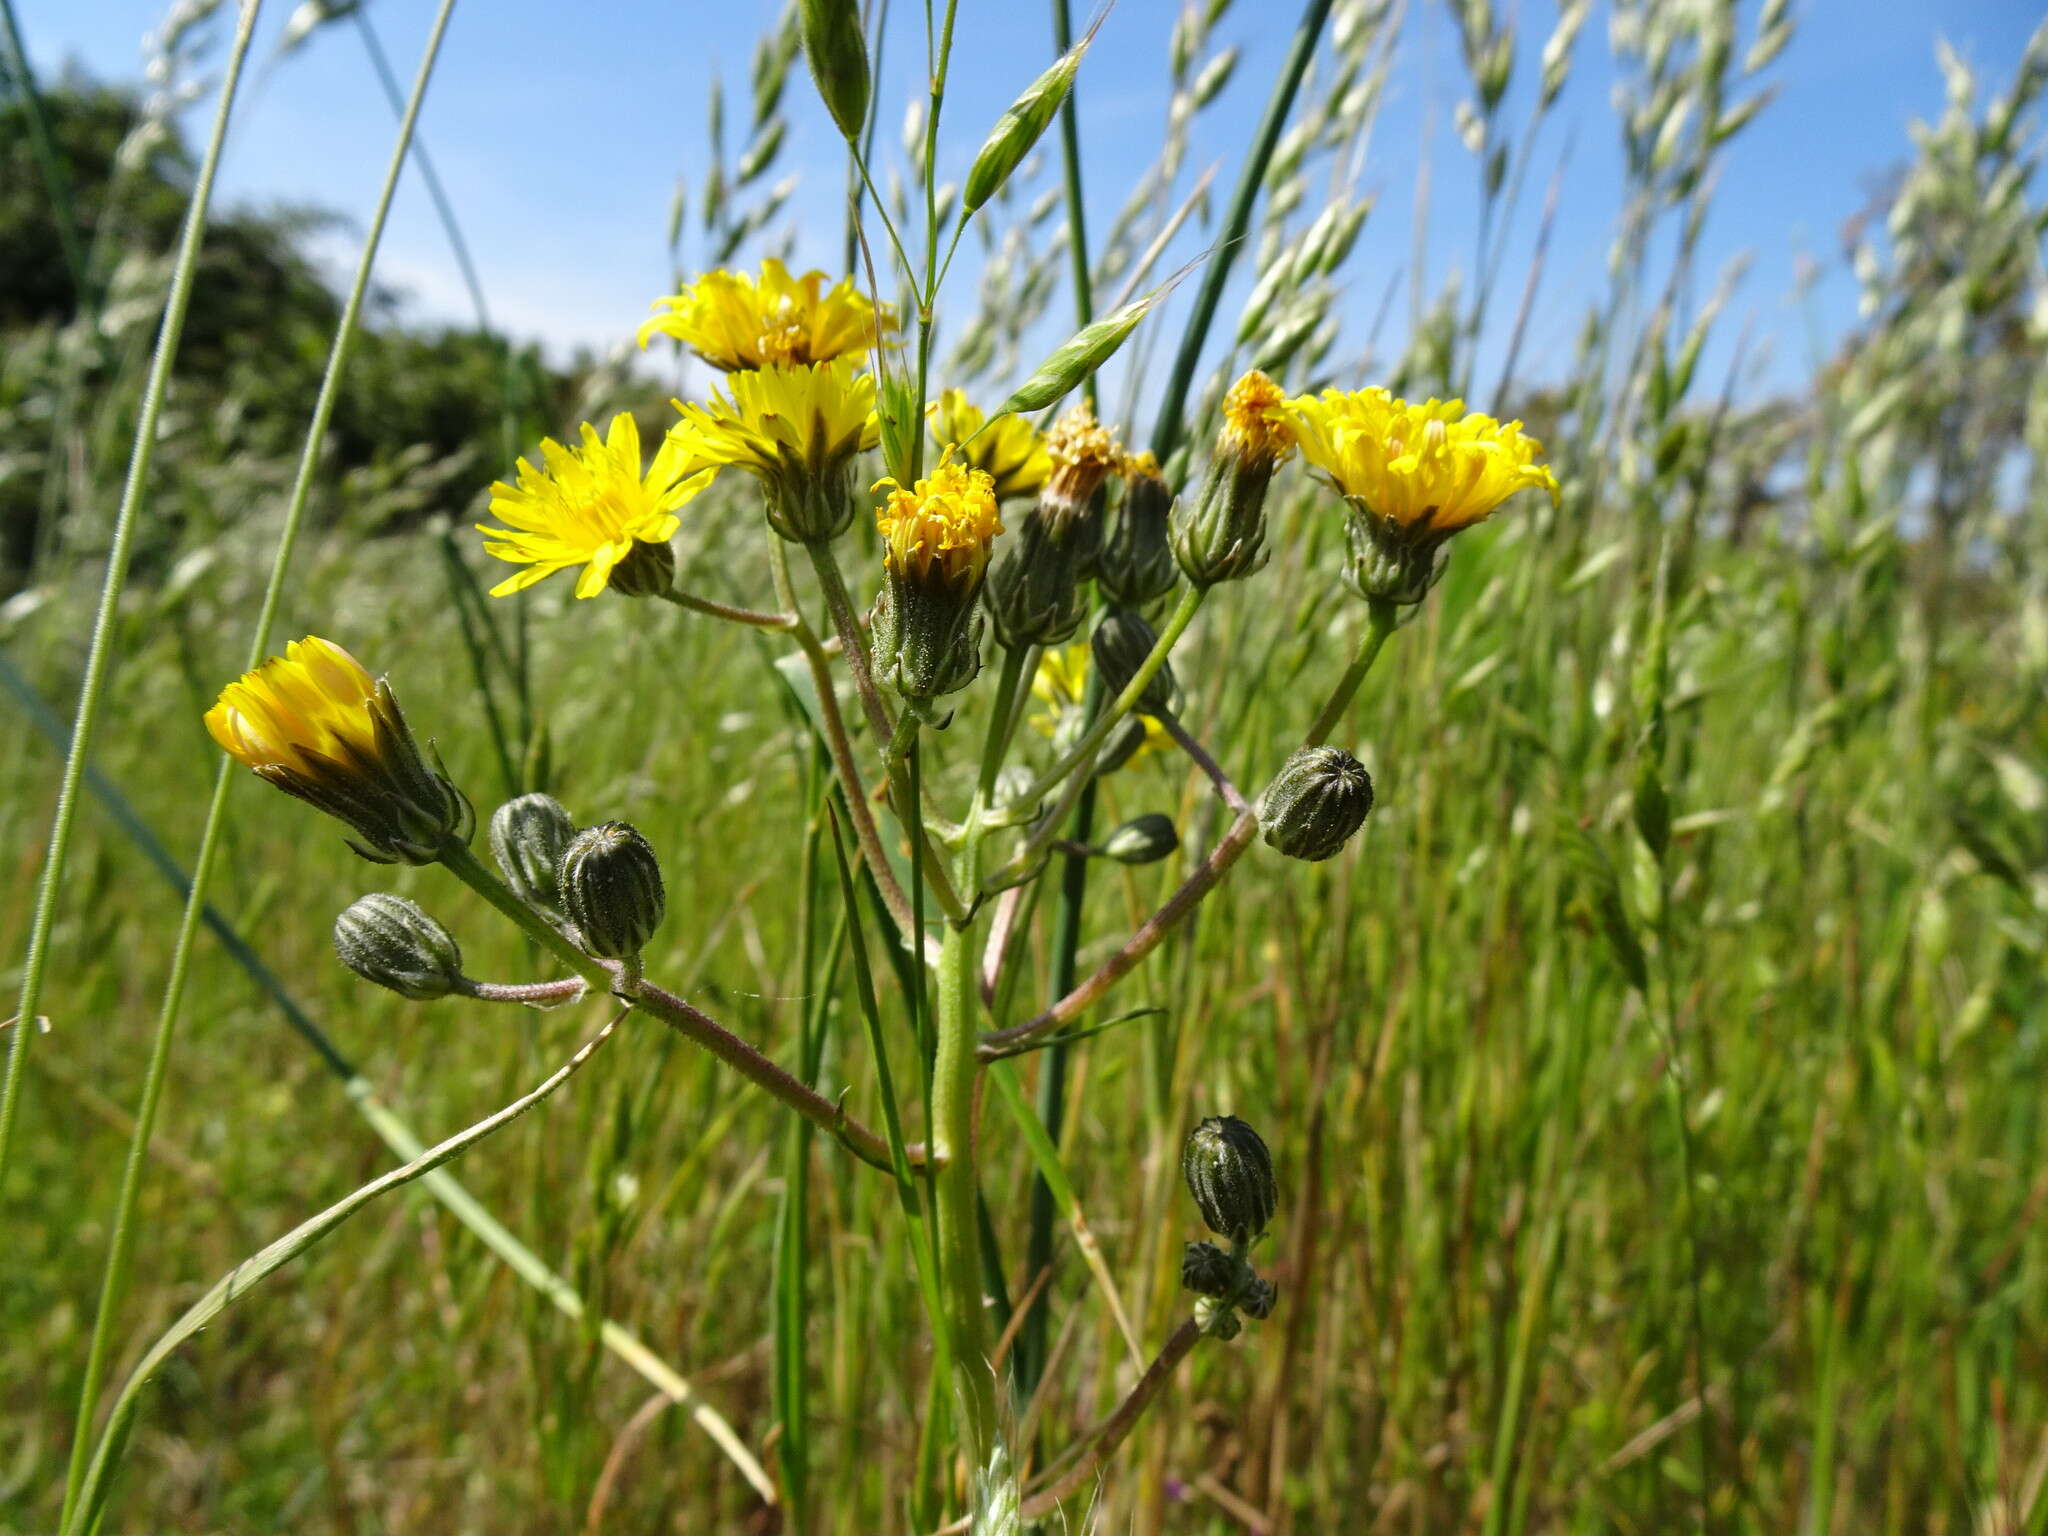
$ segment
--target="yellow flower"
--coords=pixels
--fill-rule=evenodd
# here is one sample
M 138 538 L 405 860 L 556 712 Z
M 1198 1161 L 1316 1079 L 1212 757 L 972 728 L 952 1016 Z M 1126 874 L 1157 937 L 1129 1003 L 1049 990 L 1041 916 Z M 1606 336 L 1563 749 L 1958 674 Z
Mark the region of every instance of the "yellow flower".
M 758 278 L 719 269 L 705 274 L 675 295 L 656 301 L 656 310 L 667 309 L 639 326 L 638 341 L 643 349 L 656 333 L 676 337 L 710 365 L 728 371 L 755 369 L 777 364 L 812 364 L 866 351 L 876 343 L 878 332 L 894 328 L 894 315 L 887 305 L 878 310 L 848 277 L 826 289 L 827 275 L 815 270 L 794 278 L 780 261 L 768 257 Z
M 223 750 L 271 783 L 352 825 L 365 841 L 351 844 L 360 855 L 377 862 L 431 863 L 450 838 L 467 841 L 474 819 L 467 801 L 434 763 L 431 767 L 415 741 L 387 681 L 374 679 L 347 650 L 318 636 L 307 636 L 224 688 L 204 722 Z
M 998 502 L 1039 492 L 1053 469 L 1043 437 L 1022 417 L 1012 413 L 987 426 L 985 413 L 970 403 L 962 390 L 946 390 L 928 409 L 934 443 L 941 447 L 956 443 L 965 462 L 990 475 Z
M 1536 462 L 1543 446 L 1524 433 L 1520 421 L 1503 424 L 1483 414 L 1465 412 L 1463 401 L 1431 399 L 1417 406 L 1377 387 L 1351 393 L 1329 390 L 1320 397 L 1302 396 L 1290 402 L 1305 460 L 1324 471 L 1344 495 L 1380 518 L 1414 531 L 1447 534 L 1484 520 L 1511 494 L 1525 488 L 1543 488 L 1556 502 L 1559 492 L 1554 473 Z
M 817 542 L 835 537 L 849 525 L 856 507 L 851 476 L 853 456 L 879 441 L 873 376 L 856 372 L 852 358 L 812 365 L 783 365 L 732 373 L 727 380 L 730 394 L 714 389 L 706 406 L 672 401 L 684 420 L 670 435 L 682 438 L 700 462 L 743 469 L 760 477 L 767 489 L 767 518 L 780 535 L 797 542 Z
M 1047 708 L 1029 717 L 1031 726 L 1062 749 L 1079 738 L 1083 731 L 1082 714 L 1092 662 L 1091 644 L 1084 642 L 1044 649 L 1032 683 L 1032 692 Z M 1173 745 L 1171 736 L 1153 715 L 1130 715 L 1106 742 L 1096 760 L 1097 772 L 1111 772 L 1156 751 L 1165 751 Z
M 1287 414 L 1288 404 L 1282 391 L 1270 377 L 1255 368 L 1240 376 L 1226 396 L 1223 409 L 1224 421 L 1218 449 L 1240 458 L 1255 459 L 1275 468 L 1293 454 L 1298 436 Z
M 619 566 L 641 546 L 665 546 L 680 524 L 675 510 L 697 496 L 716 476 L 692 451 L 688 437 L 666 436 L 643 478 L 640 434 L 630 414 L 616 414 L 602 442 L 592 424 L 581 425 L 581 446 L 572 449 L 548 439 L 541 443 L 541 465 L 519 460 L 516 487 L 499 481 L 491 487 L 490 511 L 509 527 L 480 526 L 490 555 L 526 567 L 491 589 L 494 597 L 521 590 L 565 568 L 584 566 L 576 588 L 578 598 L 592 598 L 607 587 Z
M 890 494 L 877 510 L 877 523 L 884 542 L 884 559 L 892 571 L 925 580 L 936 566 L 944 580 L 957 588 L 978 583 L 986 569 L 993 538 L 1003 531 L 990 473 L 946 458 L 929 476 L 916 482 L 914 490 L 903 490 L 893 478 L 878 482 L 875 488 L 890 487 Z

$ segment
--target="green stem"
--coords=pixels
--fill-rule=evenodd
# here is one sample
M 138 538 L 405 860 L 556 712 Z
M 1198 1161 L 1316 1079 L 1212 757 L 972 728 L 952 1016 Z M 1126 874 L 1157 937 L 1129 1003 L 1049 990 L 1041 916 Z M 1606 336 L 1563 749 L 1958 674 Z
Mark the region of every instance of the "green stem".
M 1305 745 L 1322 745 L 1343 714 L 1356 690 L 1373 666 L 1386 640 L 1398 623 L 1398 610 L 1391 604 L 1379 599 L 1369 599 L 1369 627 L 1350 666 L 1340 679 L 1327 702 L 1306 733 Z
M 1192 586 L 1183 589 L 1175 608 L 1160 632 L 1153 649 L 1125 687 L 1092 723 L 1083 736 L 1018 798 L 1017 805 L 1025 809 L 1039 802 L 1070 774 L 1091 760 L 1111 731 L 1134 708 L 1169 657 L 1171 650 L 1192 620 L 1206 596 L 1206 589 Z
M 795 630 L 801 621 L 797 614 L 789 612 L 764 612 L 726 604 L 679 590 L 673 590 L 659 595 L 666 601 L 682 609 L 747 626 L 769 630 Z
M 3 1187 L 29 1041 L 35 1033 L 54 922 L 85 768 L 97 726 L 102 689 L 113 652 L 115 620 L 128 569 L 136 520 L 155 448 L 162 405 L 187 314 L 217 169 L 260 1 L 248 0 L 240 15 L 206 151 L 188 210 L 145 391 L 128 473 L 116 521 L 35 910 L 4 1086 L 0 1086 L 0 1183 Z M 68 1523 L 86 1470 L 89 1438 L 133 1238 L 132 1219 L 170 1044 L 168 1028 L 158 1028 L 124 1174 L 79 1403 L 61 1518 Z M 196 918 L 195 907 L 187 905 L 188 927 Z
M 1153 435 L 1153 450 L 1164 463 L 1185 433 L 1184 411 L 1198 362 L 1226 282 L 1249 226 L 1253 207 L 1264 184 L 1265 173 L 1292 108 L 1294 98 L 1332 6 L 1332 0 L 1308 1 L 1258 128 L 1204 276 L 1167 387 Z
M 973 1125 L 976 1062 L 974 1021 L 973 934 L 971 925 L 948 924 L 942 944 L 937 1003 L 937 1046 L 934 1066 L 931 1153 L 938 1166 L 934 1183 L 939 1263 L 957 1391 L 970 1441 L 971 1465 L 984 1466 L 995 1443 L 997 1420 L 994 1378 L 988 1364 L 979 1263 Z

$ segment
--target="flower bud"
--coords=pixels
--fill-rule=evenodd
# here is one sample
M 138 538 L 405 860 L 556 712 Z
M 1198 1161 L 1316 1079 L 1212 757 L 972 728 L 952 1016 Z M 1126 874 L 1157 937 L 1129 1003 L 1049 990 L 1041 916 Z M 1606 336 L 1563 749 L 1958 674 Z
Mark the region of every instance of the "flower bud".
M 1112 774 L 1127 766 L 1147 744 L 1148 737 L 1145 722 L 1136 716 L 1127 716 L 1109 735 L 1097 753 L 1093 772 L 1098 776 Z
M 432 1000 L 467 990 L 458 943 L 447 930 L 411 901 L 387 892 L 361 896 L 337 917 L 332 938 L 340 962 L 363 978 L 414 1000 Z
M 627 822 L 606 822 L 579 832 L 564 851 L 557 875 L 561 902 L 586 951 L 597 957 L 625 960 L 636 957 L 665 915 L 665 896 L 658 860 L 646 838 Z
M 1170 531 L 1174 555 L 1190 581 L 1201 587 L 1250 576 L 1266 563 L 1264 499 L 1273 473 L 1294 451 L 1295 433 L 1286 416 L 1284 396 L 1270 378 L 1255 369 L 1240 377 L 1225 399 L 1224 422 L 1201 492 L 1190 508 L 1185 498 L 1175 504 Z
M 1307 861 L 1321 861 L 1334 856 L 1365 822 L 1375 800 L 1368 771 L 1350 753 L 1327 745 L 1297 749 L 1260 797 L 1259 816 L 1265 842 L 1285 855 Z
M 1179 847 L 1177 832 L 1171 819 L 1164 813 L 1146 813 L 1126 822 L 1114 830 L 1101 846 L 1102 854 L 1123 864 L 1137 866 L 1159 861 L 1171 856 Z
M 1254 1278 L 1236 1300 L 1236 1304 L 1248 1318 L 1262 1321 L 1271 1316 L 1277 1301 L 1277 1292 L 1272 1283 L 1264 1278 Z
M 1135 455 L 1126 465 L 1123 502 L 1108 520 L 1096 565 L 1096 578 L 1102 590 L 1116 606 L 1139 610 L 1165 596 L 1177 584 L 1179 573 L 1169 541 L 1169 519 L 1174 498 L 1151 453 Z
M 1105 699 L 1121 696 L 1156 647 L 1159 638 L 1149 623 L 1134 612 L 1119 609 L 1108 612 L 1097 626 L 1091 640 L 1093 658 L 1102 675 Z M 1171 713 L 1178 691 L 1170 662 L 1164 662 L 1149 680 L 1135 707 L 1140 713 L 1157 715 Z
M 1226 1297 L 1238 1283 L 1240 1261 L 1234 1259 L 1218 1245 L 1203 1240 L 1186 1244 L 1181 1265 L 1181 1286 L 1205 1297 Z
M 1021 521 L 1011 546 L 989 573 L 985 601 L 1000 640 L 1012 649 L 1059 644 L 1072 635 L 1086 613 L 1080 581 L 1096 561 L 1101 529 L 1091 507 L 1097 491 L 1122 457 L 1113 437 L 1083 405 L 1066 411 L 1045 439 L 1052 468 L 1035 504 Z
M 1268 1148 L 1249 1124 L 1233 1116 L 1206 1118 L 1191 1132 L 1183 1148 L 1182 1169 L 1185 1181 L 1208 1227 L 1236 1244 L 1247 1244 L 1265 1231 L 1277 1209 L 1278 1192 Z
M 530 793 L 501 804 L 491 819 L 488 835 L 493 856 L 508 885 L 525 903 L 553 914 L 562 908 L 557 875 L 562 856 L 578 830 L 568 812 L 555 798 L 543 793 Z

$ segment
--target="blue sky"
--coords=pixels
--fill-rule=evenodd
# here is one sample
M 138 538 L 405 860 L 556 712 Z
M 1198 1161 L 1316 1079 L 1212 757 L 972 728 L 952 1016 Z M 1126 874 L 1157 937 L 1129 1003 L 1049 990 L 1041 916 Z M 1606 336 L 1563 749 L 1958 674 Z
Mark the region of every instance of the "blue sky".
M 421 123 L 474 250 L 495 321 L 556 351 L 616 346 L 668 286 L 667 222 L 676 178 L 704 184 L 706 92 L 715 70 L 725 77 L 731 133 L 744 134 L 751 44 L 779 6 L 694 0 L 462 0 Z M 2004 87 L 2039 7 L 1977 0 L 1942 5 L 1814 0 L 1796 6 L 1798 34 L 1769 73 L 1780 95 L 1732 149 L 1706 241 L 1706 274 L 1744 250 L 1754 259 L 1730 312 L 1763 342 L 1759 383 L 1793 385 L 1855 314 L 1838 235 L 1880 172 L 1908 153 L 1908 122 L 1941 109 L 1934 41 L 1945 36 L 1978 70 L 1987 94 Z M 309 203 L 367 218 L 394 127 L 354 28 L 331 26 L 295 54 L 276 60 L 275 41 L 293 5 L 271 0 L 222 181 L 230 200 Z M 1363 182 L 1379 199 L 1354 259 L 1353 313 L 1370 314 L 1389 275 L 1410 262 L 1417 164 L 1426 156 L 1434 170 L 1428 246 L 1433 277 L 1470 259 L 1475 173 L 1450 124 L 1463 76 L 1441 10 L 1411 2 L 1397 68 Z M 1557 234 L 1528 348 L 1533 371 L 1571 345 L 1586 304 L 1599 291 L 1618 209 L 1620 167 L 1603 6 L 1583 34 L 1574 79 L 1546 131 L 1518 234 L 1526 247 L 1544 182 L 1569 142 Z M 1180 0 L 1119 0 L 1080 76 L 1092 219 L 1098 231 L 1155 153 L 1166 101 L 1166 39 Z M 963 0 L 941 166 L 958 175 L 1000 110 L 1053 54 L 1044 5 Z M 32 60 L 47 80 L 69 63 L 110 81 L 140 78 L 144 34 L 161 22 L 163 0 L 29 0 L 19 9 Z M 1297 9 L 1282 0 L 1238 0 L 1218 27 L 1217 45 L 1241 45 L 1243 61 L 1195 140 L 1190 169 L 1220 161 L 1219 186 L 1229 185 Z M 781 167 L 804 177 L 791 209 L 799 259 L 835 266 L 843 213 L 841 148 L 799 67 L 788 94 L 792 130 Z M 470 312 L 444 239 L 417 179 L 409 176 L 393 213 L 378 276 L 409 295 L 414 315 L 461 320 Z M 896 0 L 883 76 L 882 146 L 893 151 L 904 105 L 921 86 L 921 8 Z M 376 0 L 371 13 L 397 69 L 409 80 L 433 10 L 427 0 Z M 1534 55 L 1555 21 L 1554 4 L 1527 0 L 1518 7 L 1525 54 Z M 1824 276 L 1804 305 L 1793 298 L 1801 258 L 1819 261 Z M 953 278 L 957 300 L 972 302 L 970 269 Z M 336 262 L 349 259 L 353 236 L 335 236 Z M 1521 284 L 1517 249 L 1505 265 L 1513 291 Z M 232 3 L 215 19 L 222 47 Z M 203 133 L 203 103 L 188 128 Z

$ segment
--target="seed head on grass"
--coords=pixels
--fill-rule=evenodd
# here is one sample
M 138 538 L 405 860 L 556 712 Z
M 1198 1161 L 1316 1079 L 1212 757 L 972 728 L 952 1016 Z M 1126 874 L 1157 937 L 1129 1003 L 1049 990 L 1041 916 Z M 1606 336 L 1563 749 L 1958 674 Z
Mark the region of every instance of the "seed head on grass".
M 467 841 L 475 819 L 468 801 L 416 742 L 387 680 L 375 679 L 342 646 L 309 635 L 225 687 L 204 722 L 220 747 L 268 782 L 350 825 L 361 839 L 348 841 L 357 854 L 376 863 L 433 863 L 450 840 Z

